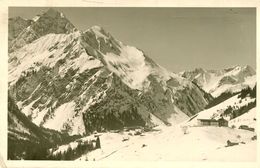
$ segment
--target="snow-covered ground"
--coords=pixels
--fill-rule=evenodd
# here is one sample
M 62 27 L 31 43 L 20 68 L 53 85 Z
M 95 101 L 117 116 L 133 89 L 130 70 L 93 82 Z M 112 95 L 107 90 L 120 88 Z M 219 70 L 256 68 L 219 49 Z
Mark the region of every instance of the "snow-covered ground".
M 101 149 L 97 149 L 82 156 L 76 160 L 87 160 L 104 161 L 108 160 L 115 161 L 256 161 L 256 141 L 252 141 L 251 139 L 256 133 L 251 131 L 236 129 L 232 129 L 228 127 L 215 127 L 211 126 L 207 127 L 189 127 L 185 135 L 182 128 L 179 124 L 179 126 L 169 126 L 171 127 L 163 126 L 157 127 L 158 131 L 148 132 L 143 133 L 140 135 L 133 135 L 133 131 L 127 132 L 115 133 L 109 132 L 101 134 L 100 138 L 101 144 Z M 240 143 L 238 145 L 225 147 L 227 144 L 227 140 Z M 86 137 L 82 139 L 90 139 Z M 243 155 L 246 151 L 247 155 Z M 64 150 L 64 145 L 61 149 Z M 244 144 L 240 142 L 246 142 Z
M 235 126 L 237 128 L 242 125 L 246 125 L 252 128 L 255 128 L 256 129 L 257 122 L 256 121 L 256 107 L 252 109 L 240 116 L 229 121 L 229 125 L 230 127 Z
M 136 130 L 124 131 L 118 133 L 108 132 L 100 134 L 101 149 L 95 150 L 83 155 L 76 160 L 90 160 L 101 161 L 105 160 L 118 161 L 230 161 L 256 161 L 256 140 L 250 139 L 255 136 L 256 132 L 246 130 L 238 129 L 239 125 L 247 125 L 252 128 L 256 128 L 256 108 L 252 109 L 240 116 L 229 121 L 229 127 L 207 126 L 199 126 L 197 120 L 204 117 L 209 118 L 213 117 L 218 118 L 221 113 L 229 106 L 241 107 L 256 100 L 248 97 L 241 99 L 236 95 L 229 99 L 209 109 L 205 110 L 177 125 L 170 126 L 166 126 L 158 121 L 156 122 L 158 125 L 154 131 L 144 132 L 140 135 L 135 135 Z M 240 143 L 237 145 L 226 147 L 228 140 L 235 143 Z M 81 139 L 85 141 L 89 139 L 95 139 L 94 135 L 92 135 Z M 59 150 L 65 151 L 68 146 L 64 145 Z M 232 124 L 236 126 L 234 129 L 231 128 Z M 154 121 L 156 120 L 156 116 L 152 116 Z M 183 133 L 186 128 L 186 134 Z

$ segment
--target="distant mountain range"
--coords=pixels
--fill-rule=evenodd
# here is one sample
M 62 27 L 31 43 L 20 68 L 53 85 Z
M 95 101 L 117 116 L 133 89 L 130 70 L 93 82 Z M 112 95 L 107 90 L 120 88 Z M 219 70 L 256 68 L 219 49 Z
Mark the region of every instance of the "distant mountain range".
M 207 92 L 211 94 L 215 97 L 219 96 L 221 93 L 226 92 L 237 92 L 249 86 L 254 87 L 256 83 L 256 74 L 255 70 L 251 67 L 247 65 L 248 66 L 241 67 L 243 66 L 235 66 L 233 67 L 220 70 L 207 70 L 200 68 L 190 71 L 184 71 L 180 73 L 181 76 L 186 78 L 196 83 L 203 89 Z

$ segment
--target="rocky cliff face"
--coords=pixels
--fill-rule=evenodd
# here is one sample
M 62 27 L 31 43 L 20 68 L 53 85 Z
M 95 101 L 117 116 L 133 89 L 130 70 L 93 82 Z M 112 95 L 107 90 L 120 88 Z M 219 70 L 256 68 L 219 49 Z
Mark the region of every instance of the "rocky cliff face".
M 113 36 L 98 26 L 94 26 L 84 32 L 76 30 L 72 24 L 60 13 L 56 11 L 50 10 L 40 16 L 31 26 L 24 29 L 17 38 L 14 39 L 9 56 L 9 91 L 12 96 L 23 113 L 27 116 L 36 124 L 44 127 L 66 132 L 70 134 L 85 134 L 96 130 L 119 129 L 125 126 L 151 126 L 156 124 L 153 120 L 154 117 L 166 123 L 170 122 L 175 124 L 202 110 L 212 98 L 212 97 L 195 84 L 177 74 L 172 73 L 159 66 L 141 51 L 134 47 L 126 45 L 112 37 Z M 44 23 L 56 23 L 49 27 Z
M 215 97 L 219 96 L 221 93 L 228 92 L 238 92 L 245 88 L 249 86 L 252 87 L 255 85 L 256 81 L 256 73 L 254 69 L 252 67 L 248 66 L 233 66 L 235 67 L 228 68 L 221 70 L 205 70 L 201 68 L 198 68 L 192 71 L 184 71 L 179 74 L 186 78 L 195 82 L 196 83 L 207 92 L 211 94 Z
M 38 15 L 32 20 L 26 20 L 19 17 L 18 16 L 18 20 L 13 18 L 9 20 L 9 33 L 11 30 L 11 34 L 9 36 L 9 52 L 12 52 L 22 47 L 27 44 L 28 44 L 41 37 L 47 34 L 53 33 L 58 34 L 64 34 L 73 32 L 75 29 L 74 25 L 61 13 L 52 9 L 49 9 L 48 11 L 40 15 Z
M 14 39 L 17 38 L 20 33 L 26 28 L 30 25 L 31 25 L 33 21 L 31 20 L 27 20 L 20 17 L 16 17 L 14 18 L 10 18 L 8 21 L 8 41 L 10 46 L 10 42 Z

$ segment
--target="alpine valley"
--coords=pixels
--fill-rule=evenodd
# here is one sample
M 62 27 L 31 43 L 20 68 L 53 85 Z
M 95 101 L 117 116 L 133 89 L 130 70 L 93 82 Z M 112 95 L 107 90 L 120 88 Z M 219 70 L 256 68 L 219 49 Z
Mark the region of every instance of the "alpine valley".
M 8 159 L 87 160 L 215 160 L 254 160 L 256 143 L 256 74 L 254 69 L 249 66 L 236 66 L 220 70 L 206 70 L 199 68 L 194 70 L 177 73 L 170 72 L 155 62 L 140 49 L 123 43 L 115 38 L 100 26 L 94 26 L 84 31 L 78 30 L 62 13 L 51 8 L 45 12 L 36 16 L 32 20 L 24 19 L 20 17 L 9 18 L 8 73 Z M 221 118 L 229 123 L 224 126 L 201 126 L 198 122 L 202 115 L 216 121 Z M 235 151 L 241 153 L 246 150 L 253 155 L 233 157 L 229 155 Z M 227 148 L 225 147 L 227 139 L 238 144 Z M 187 151 L 190 146 L 193 150 L 191 156 L 187 156 Z M 34 146 L 35 150 L 31 151 L 30 146 Z M 245 119 L 238 120 L 239 116 Z M 242 125 L 245 129 L 240 129 Z

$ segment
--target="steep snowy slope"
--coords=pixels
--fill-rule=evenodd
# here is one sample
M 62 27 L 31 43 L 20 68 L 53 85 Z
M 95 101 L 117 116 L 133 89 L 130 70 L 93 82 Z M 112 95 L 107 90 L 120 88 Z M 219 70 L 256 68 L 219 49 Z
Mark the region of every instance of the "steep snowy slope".
M 180 73 L 182 76 L 195 82 L 202 88 L 207 92 L 212 94 L 215 97 L 219 96 L 221 93 L 226 92 L 238 92 L 242 90 L 244 88 L 248 86 L 252 87 L 254 86 L 256 81 L 255 70 L 249 66 L 242 67 L 240 66 L 234 66 L 234 67 L 221 70 L 205 70 L 201 68 L 196 69 L 192 71 L 185 71 Z
M 54 146 L 62 143 L 66 143 L 69 141 L 75 140 L 75 137 L 70 137 L 66 134 L 62 134 L 56 131 L 39 127 L 30 121 L 24 114 L 20 112 L 14 101 L 9 96 L 8 101 L 8 159 L 32 159 L 33 157 L 36 159 L 44 159 L 47 149 Z
M 238 128 L 242 125 L 245 125 L 251 128 L 252 128 L 256 129 L 257 121 L 256 107 L 249 110 L 249 111 L 240 116 L 233 119 L 229 121 L 229 126 L 232 127 L 232 126 Z
M 194 126 L 200 125 L 199 124 L 198 119 L 213 119 L 217 120 L 221 118 L 222 117 L 227 120 L 228 120 L 230 126 L 234 125 L 235 126 L 239 126 L 235 128 L 237 128 L 240 126 L 239 123 L 235 124 L 231 124 L 239 120 L 240 117 L 244 118 L 245 117 L 244 115 L 256 107 L 256 98 L 253 98 L 249 96 L 241 99 L 240 94 L 238 94 L 215 106 L 208 109 L 202 111 L 192 117 L 191 118 L 187 123 L 187 125 Z M 255 114 L 254 118 L 256 118 Z M 251 114 L 250 116 L 253 117 Z
M 73 134 L 82 134 L 91 132 L 96 130 L 119 129 L 125 126 L 151 126 L 155 124 L 151 121 L 159 120 L 166 124 L 170 123 L 175 124 L 184 120 L 203 109 L 212 98 L 209 94 L 205 93 L 202 89 L 188 80 L 176 74 L 169 72 L 157 64 L 142 52 L 134 47 L 126 45 L 114 38 L 102 28 L 98 26 L 94 26 L 84 32 L 78 31 L 70 26 L 66 26 L 64 31 L 53 32 L 54 27 L 48 29 L 43 25 L 43 30 L 39 33 L 41 36 L 31 41 L 26 41 L 26 45 L 17 48 L 9 54 L 9 90 L 12 96 L 23 113 L 27 115 L 32 121 L 38 125 Z M 64 27 L 63 20 L 67 21 L 63 14 L 51 10 L 55 17 L 55 22 L 61 20 L 61 23 L 57 22 L 57 27 Z M 47 13 L 41 15 L 36 22 L 38 27 L 37 30 L 42 27 L 40 23 L 49 22 L 50 9 Z M 23 39 L 20 35 L 17 39 Z

